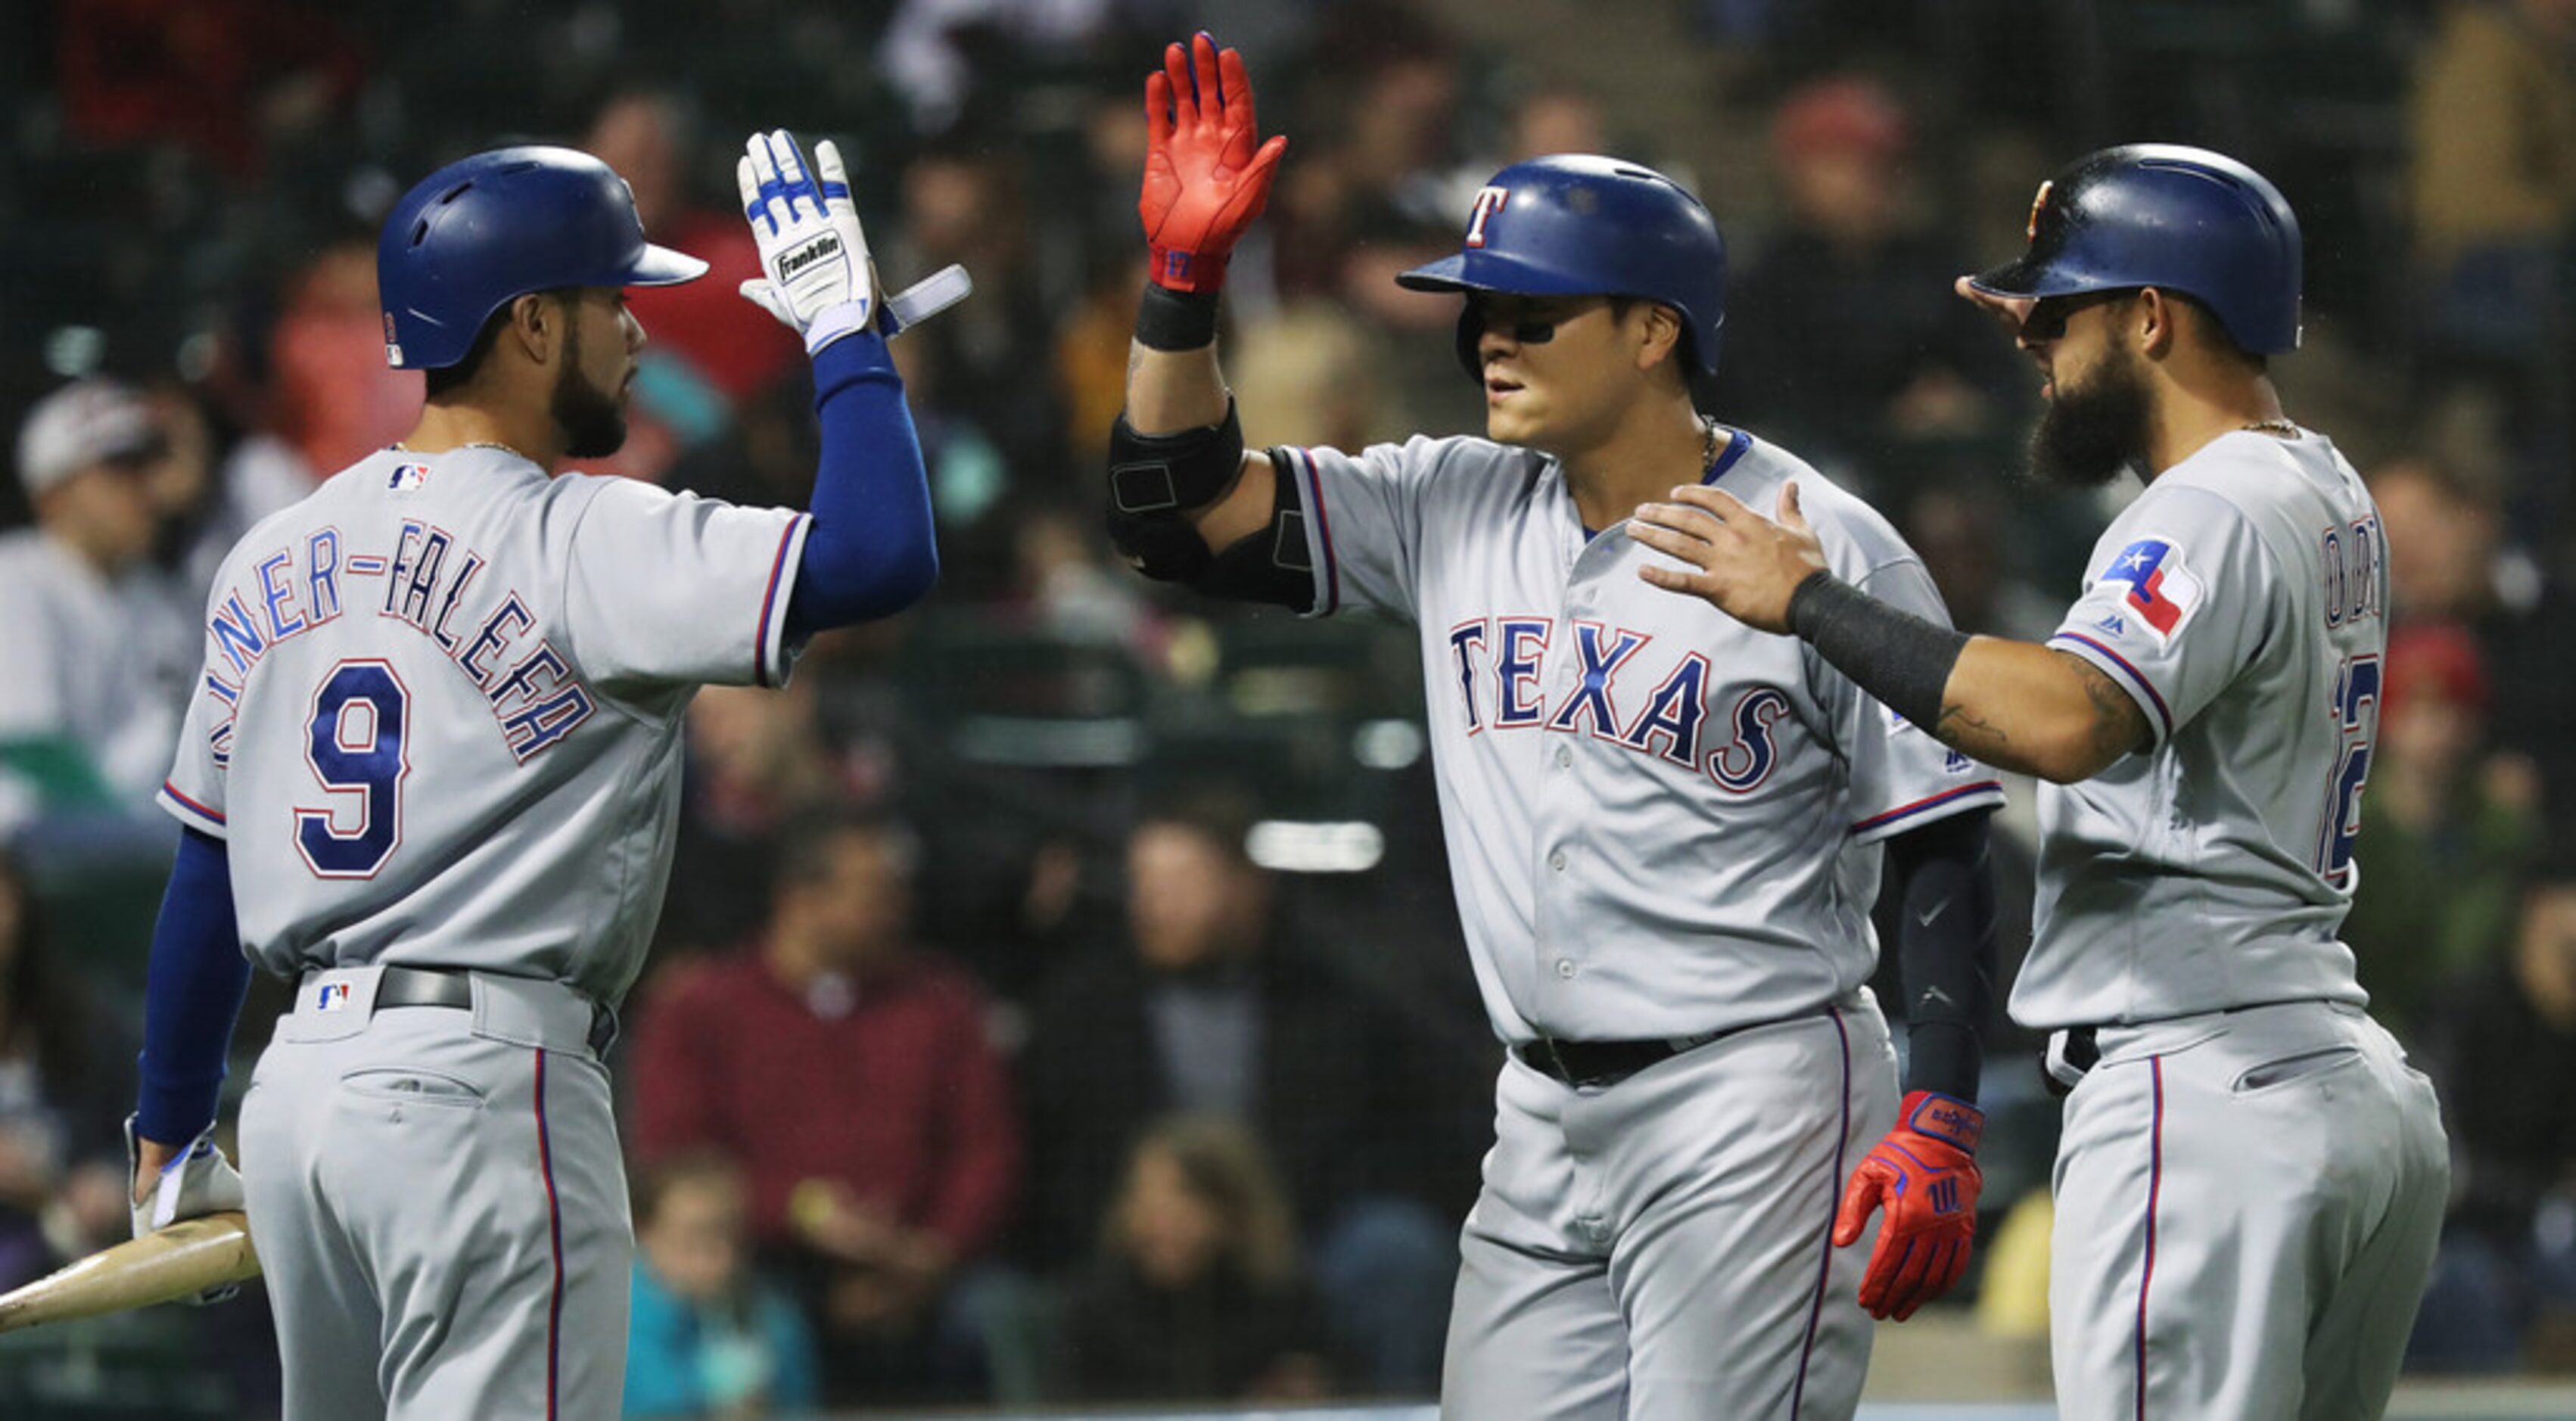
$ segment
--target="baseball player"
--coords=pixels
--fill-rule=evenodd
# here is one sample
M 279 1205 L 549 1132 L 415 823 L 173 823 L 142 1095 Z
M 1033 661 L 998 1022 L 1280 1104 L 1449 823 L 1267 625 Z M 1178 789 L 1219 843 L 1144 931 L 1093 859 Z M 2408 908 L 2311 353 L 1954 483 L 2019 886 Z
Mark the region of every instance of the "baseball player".
M 1943 611 L 1922 566 L 1882 519 L 1785 452 L 1697 413 L 1687 379 L 1714 367 L 1723 315 L 1724 245 L 1706 208 L 1663 175 L 1606 157 L 1545 157 L 1505 168 L 1473 201 L 1460 253 L 1403 275 L 1407 287 L 1465 293 L 1456 354 L 1486 391 L 1488 438 L 1421 438 L 1353 453 L 1302 446 L 1246 451 L 1213 351 L 1217 295 L 1229 248 L 1262 207 L 1284 140 L 1259 144 L 1243 61 L 1201 34 L 1147 81 L 1149 155 L 1140 208 L 1152 255 L 1122 419 L 1113 431 L 1110 528 L 1146 574 L 1318 615 L 1370 608 L 1418 625 L 1445 837 L 1479 989 L 1508 1056 L 1497 1085 L 1497 1139 L 1464 1234 L 1443 1377 L 1448 1418 L 1850 1417 L 1858 1401 L 1874 1313 L 1902 1317 L 1952 1283 L 1967 1257 L 1978 1180 L 1975 1015 L 1993 906 L 1981 855 L 1999 784 L 1982 768 L 1887 714 L 1809 651 L 1638 583 L 1643 551 L 1616 531 L 1633 506 L 1678 479 L 1705 480 L 1767 502 L 1786 486 L 1806 489 L 1838 570 L 1931 619 Z M 1864 986 L 1876 955 L 1868 920 L 1884 855 L 1903 882 L 1913 1052 L 1901 1113 L 1888 1030 Z M 1887 1210 L 1868 1265 L 1852 1250 L 1877 1205 Z
M 877 289 L 837 153 L 823 143 L 812 171 L 784 131 L 753 137 L 739 175 L 768 276 L 743 291 L 804 335 L 825 443 L 810 513 L 744 508 L 558 468 L 617 450 L 643 333 L 623 289 L 695 279 L 705 263 L 646 242 L 625 182 L 593 156 L 554 147 L 505 147 L 439 169 L 392 209 L 378 246 L 389 363 L 426 372 L 427 402 L 415 430 L 249 530 L 209 593 L 203 672 L 161 800 L 186 828 L 150 957 L 140 1108 L 133 1119 L 137 1230 L 246 1202 L 281 1340 L 288 1419 L 614 1416 L 619 1412 L 632 1236 L 602 1054 L 658 913 L 678 806 L 682 713 L 701 683 L 779 684 L 810 633 L 905 607 L 936 577 L 927 489 L 910 417 L 876 322 Z M 225 1049 L 246 982 L 244 956 L 299 985 L 244 1097 L 242 1178 L 209 1143 Z
M 2044 778 L 2036 939 L 2010 998 L 2016 1020 L 2052 1032 L 2046 1066 L 2066 1095 L 2052 1246 L 2052 1347 L 2059 1405 L 2068 1418 L 2353 1418 L 2383 1414 L 2431 1262 L 2447 1187 L 2447 1149 L 2431 1087 L 2366 1011 L 2351 952 L 2335 937 L 2358 879 L 2353 842 L 2376 729 L 2388 567 L 2377 511 L 2351 467 L 2325 438 L 2284 418 L 2266 362 L 2298 345 L 2301 250 L 2297 219 L 2272 183 L 2236 161 L 2203 149 L 2141 144 L 2089 154 L 2039 188 L 2025 256 L 1960 282 L 1961 293 L 2002 315 L 2048 381 L 2032 457 L 2040 474 L 2093 486 L 2133 468 L 2148 486 L 2098 540 L 2084 591 L 2045 645 L 1960 635 L 1847 580 L 1796 488 L 1771 501 L 1686 488 L 1638 516 L 1631 537 L 1689 566 L 1646 571 L 1657 587 L 1713 601 L 1752 625 L 1793 633 L 1897 711 L 1957 749 Z

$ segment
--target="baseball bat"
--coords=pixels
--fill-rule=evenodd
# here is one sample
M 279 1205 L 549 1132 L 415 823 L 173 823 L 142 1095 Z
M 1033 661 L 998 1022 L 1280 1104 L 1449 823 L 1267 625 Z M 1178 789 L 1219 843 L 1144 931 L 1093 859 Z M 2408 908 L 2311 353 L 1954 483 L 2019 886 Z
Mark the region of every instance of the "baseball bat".
M 112 1246 L 0 1297 L 0 1332 L 130 1310 L 186 1297 L 258 1275 L 260 1269 L 243 1212 L 228 1211 L 180 1221 L 143 1237 Z

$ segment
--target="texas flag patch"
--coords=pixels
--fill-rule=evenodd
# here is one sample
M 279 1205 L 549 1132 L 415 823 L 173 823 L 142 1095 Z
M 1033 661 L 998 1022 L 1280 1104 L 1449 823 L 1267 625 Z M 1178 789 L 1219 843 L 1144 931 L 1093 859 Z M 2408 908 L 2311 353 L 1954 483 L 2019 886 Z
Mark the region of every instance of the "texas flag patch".
M 2163 643 L 2177 633 L 2203 598 L 2206 586 L 2187 570 L 2180 547 L 2165 538 L 2151 537 L 2135 540 L 2114 557 L 2100 580 L 2128 585 L 2124 606 Z

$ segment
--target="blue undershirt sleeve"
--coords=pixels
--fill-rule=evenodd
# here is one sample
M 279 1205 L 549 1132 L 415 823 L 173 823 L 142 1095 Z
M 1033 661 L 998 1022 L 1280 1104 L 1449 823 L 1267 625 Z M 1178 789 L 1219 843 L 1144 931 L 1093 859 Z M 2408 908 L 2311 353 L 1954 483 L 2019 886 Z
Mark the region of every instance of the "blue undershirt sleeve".
M 834 341 L 813 355 L 813 370 L 822 454 L 810 506 L 811 520 L 787 613 L 787 633 L 793 638 L 898 612 L 927 594 L 939 575 L 935 535 L 923 458 L 902 385 L 882 336 L 867 330 Z
M 158 919 L 147 970 L 143 1050 L 139 1062 L 141 1086 L 136 1127 L 139 1137 L 168 1145 L 185 1145 L 214 1120 L 226 1069 L 226 1057 L 251 970 L 241 949 L 225 844 L 197 830 L 187 829 L 177 852 Z

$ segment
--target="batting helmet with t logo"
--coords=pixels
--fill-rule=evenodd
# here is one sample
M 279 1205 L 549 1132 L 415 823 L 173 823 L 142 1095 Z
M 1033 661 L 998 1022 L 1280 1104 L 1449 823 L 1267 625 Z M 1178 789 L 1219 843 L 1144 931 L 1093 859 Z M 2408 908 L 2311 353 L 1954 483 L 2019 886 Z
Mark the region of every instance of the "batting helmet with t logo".
M 1460 253 L 1399 274 L 1398 283 L 1412 290 L 1548 295 L 1607 295 L 1639 298 L 1673 307 L 1682 317 L 1684 358 L 1703 376 L 1715 372 L 1724 317 L 1725 243 L 1707 207 L 1670 178 L 1637 164 L 1594 155 L 1552 155 L 1516 163 L 1496 174 L 1476 197 Z M 1460 356 L 1471 376 L 1479 375 L 1473 308 L 1460 321 Z
M 2214 151 L 2181 145 L 2137 144 L 2100 150 L 2075 161 L 2043 184 L 2032 207 L 2025 255 L 1972 277 L 1975 288 L 1998 295 L 2037 298 L 2148 287 L 2190 296 L 2210 308 L 2235 344 L 2256 355 L 2291 351 L 2299 345 L 2303 239 L 2296 217 L 2278 189 L 2254 169 Z
M 520 295 L 563 287 L 665 285 L 693 280 L 709 269 L 705 261 L 646 242 L 630 189 L 612 169 L 592 155 L 561 147 L 523 146 L 487 151 L 444 167 L 415 186 L 390 212 L 379 239 L 378 264 L 388 363 L 399 368 L 440 369 L 464 360 L 491 315 Z

